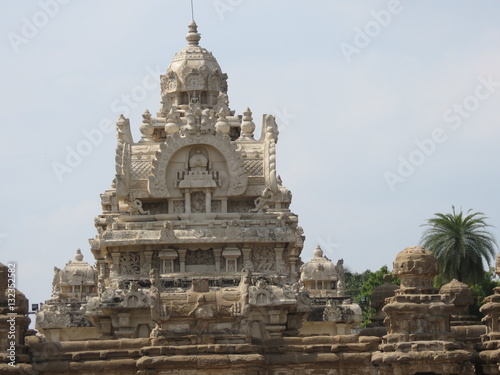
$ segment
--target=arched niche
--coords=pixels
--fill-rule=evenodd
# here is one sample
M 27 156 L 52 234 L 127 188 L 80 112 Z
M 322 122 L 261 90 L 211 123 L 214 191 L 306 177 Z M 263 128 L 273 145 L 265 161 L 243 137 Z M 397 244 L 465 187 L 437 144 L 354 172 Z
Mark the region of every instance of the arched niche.
M 182 198 L 187 188 L 193 192 L 202 192 L 206 188 L 210 188 L 214 196 L 226 196 L 229 186 L 229 174 L 226 159 L 217 149 L 209 145 L 190 145 L 182 148 L 175 152 L 171 157 L 166 168 L 166 177 L 167 181 L 172 181 L 171 185 L 170 194 L 172 198 Z
M 236 149 L 236 144 L 232 143 L 229 137 L 217 133 L 216 135 L 209 134 L 198 136 L 182 136 L 178 133 L 168 137 L 160 146 L 160 150 L 156 152 L 155 158 L 153 162 L 152 176 L 149 178 L 148 187 L 151 197 L 164 198 L 173 198 L 179 196 L 175 189 L 174 183 L 177 181 L 176 172 L 180 170 L 181 165 L 186 168 L 189 156 L 189 151 L 193 147 L 200 147 L 207 151 L 209 155 L 213 159 L 212 168 L 215 169 L 219 168 L 227 173 L 227 178 L 221 183 L 223 187 L 219 187 L 216 193 L 222 196 L 237 196 L 243 194 L 247 187 L 248 179 L 243 163 L 241 155 Z

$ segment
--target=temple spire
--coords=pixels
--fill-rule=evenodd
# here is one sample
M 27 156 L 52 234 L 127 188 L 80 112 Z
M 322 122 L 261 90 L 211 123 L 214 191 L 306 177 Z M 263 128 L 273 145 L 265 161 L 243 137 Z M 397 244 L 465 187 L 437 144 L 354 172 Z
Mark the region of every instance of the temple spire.
M 186 41 L 187 40 L 189 45 L 194 46 L 198 46 L 199 44 L 199 40 L 201 39 L 201 35 L 198 33 L 197 29 L 197 25 L 195 21 L 194 22 L 194 18 L 189 25 L 189 31 L 186 37 Z

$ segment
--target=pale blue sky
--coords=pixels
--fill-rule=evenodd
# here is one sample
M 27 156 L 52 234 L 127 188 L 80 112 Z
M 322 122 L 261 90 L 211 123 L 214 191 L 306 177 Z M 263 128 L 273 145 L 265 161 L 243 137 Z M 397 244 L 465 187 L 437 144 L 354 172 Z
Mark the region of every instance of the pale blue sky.
M 202 35 L 201 45 L 214 53 L 229 80 L 230 107 L 240 114 L 249 105 L 259 128 L 263 113 L 276 114 L 280 129 L 278 148 L 278 172 L 293 195 L 293 208 L 307 236 L 302 260 L 307 261 L 318 242 L 333 261 L 343 257 L 348 268 L 357 272 L 389 265 L 401 249 L 418 243 L 422 231 L 421 224 L 436 212 L 449 212 L 452 205 L 484 212 L 498 236 L 500 225 L 498 190 L 500 179 L 500 3 L 493 1 L 393 1 L 195 0 L 195 17 Z M 158 111 L 160 89 L 154 78 L 166 70 L 173 55 L 186 45 L 185 36 L 190 18 L 189 0 L 151 1 L 46 0 L 42 1 L 3 2 L 0 7 L 1 95 L 0 168 L 4 201 L 0 224 L 0 262 L 19 261 L 18 284 L 32 302 L 41 302 L 50 297 L 53 266 L 63 267 L 79 247 L 88 262 L 93 263 L 87 240 L 95 235 L 93 219 L 101 211 L 99 194 L 109 187 L 114 175 L 115 134 L 105 130 L 80 160 L 75 160 L 59 180 L 53 168 L 54 163 L 65 164 L 69 150 L 77 150 L 86 139 L 84 132 L 95 134 L 100 125 L 116 121 L 122 109 L 127 111 L 137 141 L 143 110 Z M 418 166 L 404 168 L 410 158 Z M 133 99 L 126 105 L 124 94 Z

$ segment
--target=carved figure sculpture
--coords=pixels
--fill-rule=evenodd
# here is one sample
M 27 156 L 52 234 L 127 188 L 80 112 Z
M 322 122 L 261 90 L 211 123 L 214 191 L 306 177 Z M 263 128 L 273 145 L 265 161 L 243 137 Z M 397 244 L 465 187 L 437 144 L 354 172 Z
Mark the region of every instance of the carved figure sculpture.
M 145 211 L 142 207 L 142 202 L 138 199 L 133 199 L 128 202 L 129 206 L 129 214 L 132 215 L 140 215 L 138 214 L 145 215 L 149 215 L 150 213 L 150 211 L 149 210 Z

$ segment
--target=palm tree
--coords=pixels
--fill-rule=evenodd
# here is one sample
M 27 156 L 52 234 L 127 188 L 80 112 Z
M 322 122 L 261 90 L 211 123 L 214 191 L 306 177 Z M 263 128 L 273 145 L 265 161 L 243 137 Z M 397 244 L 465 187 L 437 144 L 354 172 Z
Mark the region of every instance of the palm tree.
M 445 214 L 437 213 L 423 225 L 428 227 L 424 232 L 420 241 L 421 246 L 434 253 L 439 262 L 442 281 L 446 282 L 456 279 L 470 285 L 478 282 L 484 278 L 483 260 L 489 264 L 495 257 L 497 244 L 495 238 L 487 229 L 490 225 L 485 222 L 486 218 L 483 213 L 479 212 L 472 213 L 469 209 L 465 215 L 462 211 L 456 213 L 453 205 L 453 214 Z

